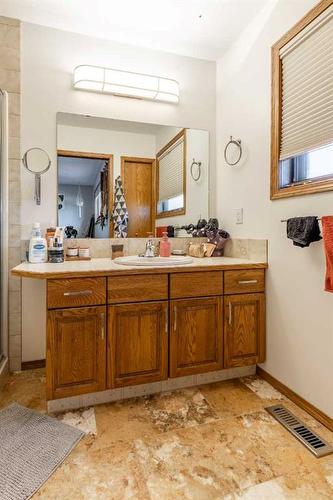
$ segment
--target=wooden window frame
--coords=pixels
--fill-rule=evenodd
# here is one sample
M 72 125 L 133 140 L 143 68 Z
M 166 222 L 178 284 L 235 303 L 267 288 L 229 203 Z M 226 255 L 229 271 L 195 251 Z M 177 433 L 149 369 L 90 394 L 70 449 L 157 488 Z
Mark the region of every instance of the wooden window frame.
M 184 128 L 159 151 L 156 156 L 156 219 L 161 219 L 169 217 L 184 215 L 186 214 L 186 163 L 187 159 L 186 150 L 186 129 Z M 157 211 L 157 207 L 159 199 L 159 157 L 168 149 L 181 138 L 183 138 L 184 148 L 183 171 L 183 190 L 184 204 L 182 208 L 174 210 L 163 212 L 159 214 Z
M 107 154 L 87 152 L 75 151 L 69 150 L 65 150 L 57 149 L 57 161 L 59 156 L 90 159 L 100 159 L 108 162 L 109 196 L 109 208 L 108 206 L 109 214 L 109 238 L 113 238 L 113 230 L 114 228 L 112 216 L 114 199 L 114 192 L 113 183 L 114 181 L 113 154 Z M 57 162 L 57 188 L 58 186 L 58 160 Z M 58 208 L 57 210 L 57 218 L 58 216 Z
M 333 0 L 322 0 L 311 10 L 294 26 L 279 40 L 273 45 L 271 50 L 272 72 L 271 105 L 271 171 L 270 194 L 271 200 L 329 191 L 333 190 L 333 179 L 331 175 L 329 178 L 310 181 L 306 180 L 302 183 L 283 188 L 279 188 L 279 161 L 281 136 L 282 102 L 282 62 L 280 56 L 280 50 L 329 7 L 333 4 Z

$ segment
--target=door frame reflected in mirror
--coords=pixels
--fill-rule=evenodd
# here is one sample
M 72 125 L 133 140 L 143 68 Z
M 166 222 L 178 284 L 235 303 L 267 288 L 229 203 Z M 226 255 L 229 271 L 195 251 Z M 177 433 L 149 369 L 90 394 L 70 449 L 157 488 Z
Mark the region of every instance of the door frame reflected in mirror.
M 57 149 L 57 187 L 58 189 L 59 169 L 59 157 L 78 158 L 104 160 L 108 163 L 108 194 L 109 232 L 109 238 L 113 238 L 114 227 L 112 215 L 113 210 L 114 196 L 113 189 L 114 177 L 113 154 L 109 154 L 86 152 L 69 150 Z M 59 224 L 58 196 L 57 198 L 57 224 Z

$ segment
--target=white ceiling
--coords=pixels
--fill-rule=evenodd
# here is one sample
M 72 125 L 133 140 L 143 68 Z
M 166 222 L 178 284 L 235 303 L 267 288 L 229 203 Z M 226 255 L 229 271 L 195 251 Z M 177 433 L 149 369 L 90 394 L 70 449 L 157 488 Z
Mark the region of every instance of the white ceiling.
M 104 160 L 67 157 L 58 156 L 58 185 L 69 185 L 94 186 L 97 176 L 105 163 Z
M 258 12 L 270 0 L 0 0 L 0 15 L 18 18 L 24 21 L 120 42 L 204 59 L 215 60 L 228 48 Z

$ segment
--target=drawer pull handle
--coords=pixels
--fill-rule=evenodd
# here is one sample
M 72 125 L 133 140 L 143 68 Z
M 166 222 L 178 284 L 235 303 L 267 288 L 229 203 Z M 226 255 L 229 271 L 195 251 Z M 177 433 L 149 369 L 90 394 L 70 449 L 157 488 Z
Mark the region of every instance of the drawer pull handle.
M 165 324 L 165 333 L 168 334 L 168 311 L 166 311 L 165 316 L 166 319 Z
M 177 309 L 175 305 L 174 310 L 174 332 L 176 332 L 177 328 Z
M 64 292 L 63 295 L 66 296 L 70 297 L 73 296 L 89 296 L 93 294 L 92 290 L 82 290 L 82 291 Z
M 237 282 L 240 284 L 254 284 L 258 283 L 258 280 L 254 279 L 252 280 L 241 280 Z
M 233 324 L 232 323 L 232 309 L 231 302 L 229 302 L 229 325 Z
M 101 313 L 101 339 L 104 340 L 105 334 L 105 317 L 104 313 Z

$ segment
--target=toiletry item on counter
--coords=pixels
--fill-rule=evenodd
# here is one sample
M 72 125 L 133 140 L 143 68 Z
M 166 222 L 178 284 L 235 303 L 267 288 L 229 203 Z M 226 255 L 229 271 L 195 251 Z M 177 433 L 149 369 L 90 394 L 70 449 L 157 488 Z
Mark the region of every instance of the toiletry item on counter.
M 173 249 L 175 250 L 172 250 L 171 254 L 177 256 L 185 256 L 187 255 L 185 250 L 177 249 Z
M 67 257 L 77 257 L 78 255 L 79 250 L 78 247 L 67 247 L 66 254 Z
M 124 245 L 122 244 L 113 244 L 115 245 L 111 245 L 111 258 L 112 260 L 116 258 L 124 256 Z
M 90 248 L 88 247 L 79 247 L 72 244 L 71 246 L 67 247 L 66 252 L 66 260 L 69 261 L 76 261 L 91 260 L 90 252 Z
M 46 236 L 47 244 L 48 249 L 50 246 L 50 241 L 51 243 L 55 235 L 56 229 L 55 227 L 49 227 L 51 228 L 47 228 L 45 238 Z
M 190 243 L 188 252 L 190 256 L 198 258 L 203 258 L 205 255 L 205 247 L 204 243 Z
M 88 247 L 79 247 L 79 258 L 90 259 L 90 248 Z
M 170 257 L 171 255 L 171 244 L 168 237 L 167 232 L 164 232 L 163 235 L 162 239 L 160 243 L 160 248 L 159 253 L 161 257 Z
M 192 243 L 192 241 L 189 245 L 189 249 L 188 251 L 190 256 L 200 258 L 207 257 L 211 257 L 215 251 L 216 245 L 211 243 Z
M 64 262 L 64 257 L 63 240 L 62 240 L 57 236 L 55 236 L 52 240 L 52 245 L 49 249 L 49 262 L 52 263 L 60 263 Z
M 31 237 L 29 245 L 29 263 L 42 263 L 47 262 L 47 243 L 46 239 L 42 237 L 40 225 L 39 223 L 34 223 L 33 225 Z

